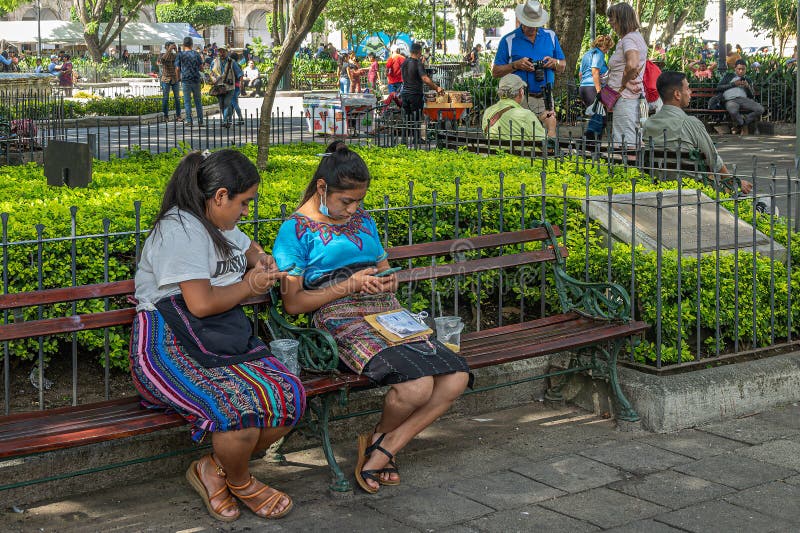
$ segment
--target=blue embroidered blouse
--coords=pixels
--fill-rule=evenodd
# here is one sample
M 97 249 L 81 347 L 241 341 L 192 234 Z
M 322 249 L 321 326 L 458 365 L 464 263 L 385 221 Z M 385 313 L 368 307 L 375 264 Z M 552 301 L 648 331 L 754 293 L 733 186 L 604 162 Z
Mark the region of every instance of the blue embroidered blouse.
M 293 276 L 302 276 L 306 282 L 313 282 L 322 275 L 350 265 L 361 264 L 374 264 L 385 259 L 387 255 L 381 243 L 375 221 L 367 212 L 359 208 L 346 224 L 331 224 L 315 221 L 299 213 L 292 214 L 281 226 L 274 244 L 272 253 L 279 269 L 284 270 L 293 264 L 296 266 L 288 273 Z

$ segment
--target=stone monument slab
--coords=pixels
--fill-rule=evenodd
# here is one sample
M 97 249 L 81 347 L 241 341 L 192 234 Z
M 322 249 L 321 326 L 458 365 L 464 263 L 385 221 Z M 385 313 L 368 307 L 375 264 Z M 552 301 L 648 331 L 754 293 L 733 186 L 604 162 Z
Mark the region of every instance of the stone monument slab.
M 87 187 L 92 178 L 92 155 L 90 145 L 86 143 L 72 142 L 56 140 L 50 140 L 44 151 L 44 172 L 48 185 L 54 186 Z
M 786 248 L 778 242 L 771 243 L 771 238 L 740 218 L 738 219 L 731 212 L 706 195 L 693 189 L 662 191 L 661 216 L 661 247 L 676 251 L 680 245 L 681 254 L 686 257 L 696 257 L 698 251 L 702 254 L 714 253 L 718 247 L 722 253 L 732 253 L 738 248 L 740 252 L 750 252 L 754 250 L 763 255 L 770 256 L 771 250 L 776 261 L 786 261 Z M 658 243 L 658 207 L 656 191 L 635 194 L 635 228 L 633 214 L 634 202 L 631 194 L 618 194 L 610 196 L 592 196 L 581 206 L 591 219 L 601 224 L 604 230 L 619 241 L 630 243 L 634 234 L 636 243 L 650 250 L 656 250 Z M 720 232 L 717 237 L 717 224 Z

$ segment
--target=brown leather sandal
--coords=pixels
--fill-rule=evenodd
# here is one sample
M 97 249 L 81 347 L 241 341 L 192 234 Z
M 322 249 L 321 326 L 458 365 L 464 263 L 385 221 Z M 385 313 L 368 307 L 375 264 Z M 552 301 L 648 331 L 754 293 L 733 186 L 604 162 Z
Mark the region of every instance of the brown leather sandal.
M 186 473 L 186 479 L 203 500 L 211 516 L 219 521 L 231 522 L 236 520 L 241 516 L 236 503 L 230 494 L 227 484 L 215 492 L 209 495 L 208 488 L 203 484 L 199 469 L 202 458 L 191 463 Z M 216 470 L 216 474 L 222 478 L 226 477 L 225 471 L 214 459 L 212 454 L 207 455 Z M 227 496 L 216 506 L 212 505 L 212 500 L 227 492 Z M 237 510 L 236 514 L 230 516 L 222 514 L 226 509 L 234 508 Z
M 293 509 L 293 501 L 286 493 L 273 489 L 276 492 L 262 501 L 255 507 L 251 507 L 249 500 L 259 497 L 262 493 L 271 488 L 265 484 L 262 488 L 250 494 L 241 494 L 239 491 L 245 490 L 252 486 L 256 481 L 254 476 L 250 475 L 248 482 L 241 486 L 237 486 L 232 484 L 226 480 L 227 486 L 235 497 L 239 499 L 255 514 L 260 517 L 267 519 L 278 519 L 287 515 Z M 289 503 L 284 510 L 278 513 L 272 513 L 283 497 L 287 498 Z M 266 515 L 258 514 L 262 509 L 269 505 Z

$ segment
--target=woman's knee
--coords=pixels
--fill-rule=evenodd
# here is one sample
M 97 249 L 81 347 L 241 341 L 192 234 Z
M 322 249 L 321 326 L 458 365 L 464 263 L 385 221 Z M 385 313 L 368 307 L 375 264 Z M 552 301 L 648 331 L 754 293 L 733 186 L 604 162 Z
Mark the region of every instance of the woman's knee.
M 427 403 L 432 395 L 434 388 L 434 379 L 429 375 L 424 377 L 409 381 L 393 386 L 393 395 L 396 402 L 418 407 Z
M 439 376 L 438 375 L 435 384 L 435 392 L 450 400 L 455 400 L 464 392 L 469 382 L 469 374 L 466 372 L 457 372 Z

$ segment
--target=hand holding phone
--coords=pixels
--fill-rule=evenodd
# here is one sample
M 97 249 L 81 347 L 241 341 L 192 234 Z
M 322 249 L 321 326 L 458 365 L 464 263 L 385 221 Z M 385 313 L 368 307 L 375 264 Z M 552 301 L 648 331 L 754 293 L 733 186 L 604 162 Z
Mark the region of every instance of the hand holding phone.
M 381 272 L 374 274 L 374 277 L 384 277 L 399 271 L 403 269 L 400 267 L 392 267 Z

